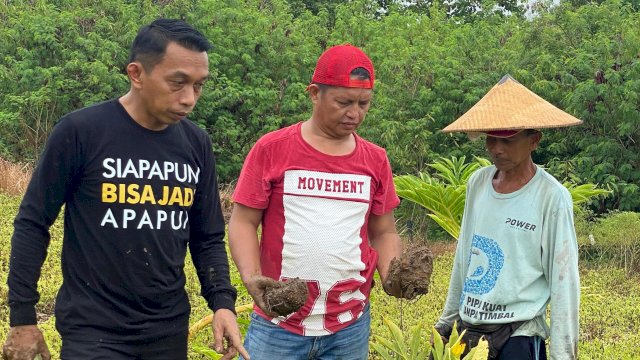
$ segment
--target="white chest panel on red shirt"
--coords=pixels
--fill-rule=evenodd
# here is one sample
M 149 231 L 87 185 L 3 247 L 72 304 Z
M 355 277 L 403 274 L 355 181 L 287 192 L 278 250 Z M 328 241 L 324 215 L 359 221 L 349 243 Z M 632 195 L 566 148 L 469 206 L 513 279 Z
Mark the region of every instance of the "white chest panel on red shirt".
M 290 170 L 285 172 L 283 201 L 285 222 L 284 229 L 281 274 L 282 278 L 300 278 L 317 287 L 314 304 L 310 312 L 302 322 L 305 335 L 316 336 L 331 334 L 330 325 L 325 317 L 327 313 L 337 314 L 335 321 L 345 323 L 360 315 L 352 313 L 353 301 L 365 303 L 366 297 L 358 288 L 367 280 L 360 274 L 365 268 L 360 247 L 363 241 L 361 234 L 369 208 L 371 195 L 370 191 L 371 181 L 370 176 L 353 174 L 338 174 L 301 170 Z

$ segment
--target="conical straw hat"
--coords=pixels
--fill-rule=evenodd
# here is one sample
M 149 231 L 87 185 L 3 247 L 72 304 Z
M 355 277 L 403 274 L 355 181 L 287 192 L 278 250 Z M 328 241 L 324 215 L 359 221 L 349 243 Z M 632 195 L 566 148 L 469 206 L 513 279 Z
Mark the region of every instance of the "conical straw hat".
M 582 121 L 556 107 L 540 97 L 515 80 L 509 75 L 505 75 L 485 96 L 462 116 L 441 131 L 446 132 L 460 131 L 465 132 L 482 132 L 496 130 L 536 129 L 566 127 L 581 124 Z

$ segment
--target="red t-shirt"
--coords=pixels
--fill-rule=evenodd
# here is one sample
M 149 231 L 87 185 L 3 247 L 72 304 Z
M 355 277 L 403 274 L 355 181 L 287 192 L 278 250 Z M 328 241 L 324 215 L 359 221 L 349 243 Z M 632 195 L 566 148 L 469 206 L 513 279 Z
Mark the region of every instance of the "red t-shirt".
M 233 196 L 235 202 L 257 209 L 264 209 L 260 250 L 262 274 L 278 280 L 299 278 L 307 282 L 309 296 L 304 306 L 297 312 L 285 317 L 269 318 L 256 307 L 256 312 L 287 330 L 301 335 L 318 336 L 334 333 L 352 323 L 361 315 L 368 300 L 378 255 L 368 242 L 367 227 L 370 214 L 381 215 L 389 212 L 399 204 L 393 183 L 392 173 L 385 150 L 355 135 L 356 147 L 352 153 L 342 156 L 333 156 L 321 153 L 304 141 L 301 135 L 301 122 L 265 135 L 255 144 L 246 159 Z

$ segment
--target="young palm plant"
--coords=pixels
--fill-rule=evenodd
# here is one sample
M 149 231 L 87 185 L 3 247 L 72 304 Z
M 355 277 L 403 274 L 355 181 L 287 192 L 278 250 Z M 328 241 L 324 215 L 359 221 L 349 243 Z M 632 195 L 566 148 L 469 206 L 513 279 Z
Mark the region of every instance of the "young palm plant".
M 458 334 L 455 323 L 448 343 L 444 343 L 435 328 L 431 329 L 434 342 L 433 346 L 430 345 L 429 336 L 425 328 L 419 325 L 412 328 L 406 338 L 398 326 L 391 320 L 384 318 L 383 321 L 391 334 L 389 338 L 378 335 L 373 336 L 374 340 L 370 344 L 371 348 L 384 360 L 425 360 L 429 359 L 438 360 L 486 360 L 488 357 L 488 343 L 482 338 L 477 346 L 469 351 L 467 355 L 462 357 L 466 345 L 461 342 L 464 333 Z
M 415 203 L 425 208 L 430 212 L 428 216 L 432 219 L 455 239 L 458 239 L 463 214 L 466 195 L 466 184 L 471 175 L 477 170 L 491 164 L 489 160 L 476 156 L 472 162 L 466 163 L 466 157 L 441 158 L 428 166 L 435 170 L 435 175 L 420 172 L 418 176 L 410 175 L 401 175 L 394 178 L 397 193 L 399 197 Z M 608 195 L 610 191 L 598 188 L 593 184 L 585 184 L 579 185 L 565 181 L 564 186 L 568 189 L 572 197 L 575 210 L 579 211 L 581 205 L 585 204 L 594 197 Z
M 427 215 L 432 219 L 455 239 L 458 238 L 463 214 L 466 194 L 466 184 L 469 178 L 474 172 L 482 167 L 490 165 L 488 160 L 476 157 L 474 161 L 469 163 L 465 162 L 466 158 L 463 156 L 459 158 L 455 157 L 450 159 L 442 158 L 431 164 L 429 166 L 435 170 L 435 175 L 421 172 L 418 176 L 410 175 L 395 176 L 394 181 L 398 195 L 425 208 L 431 212 Z

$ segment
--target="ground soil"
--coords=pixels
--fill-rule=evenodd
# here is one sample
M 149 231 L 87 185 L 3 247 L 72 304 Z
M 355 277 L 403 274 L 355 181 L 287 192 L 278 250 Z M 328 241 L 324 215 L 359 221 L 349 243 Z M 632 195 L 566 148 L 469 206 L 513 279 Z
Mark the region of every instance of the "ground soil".
M 307 299 L 308 295 L 308 289 L 306 283 L 298 278 L 285 281 L 276 282 L 266 287 L 264 291 L 264 299 L 269 311 L 276 313 L 282 316 L 286 316 L 297 311 L 303 306 Z
M 400 259 L 393 259 L 389 269 L 389 279 L 394 282 L 399 282 L 403 297 L 405 298 L 412 299 L 420 295 L 428 293 L 431 276 L 433 269 L 433 254 L 429 248 L 423 245 L 409 244 L 405 249 Z

